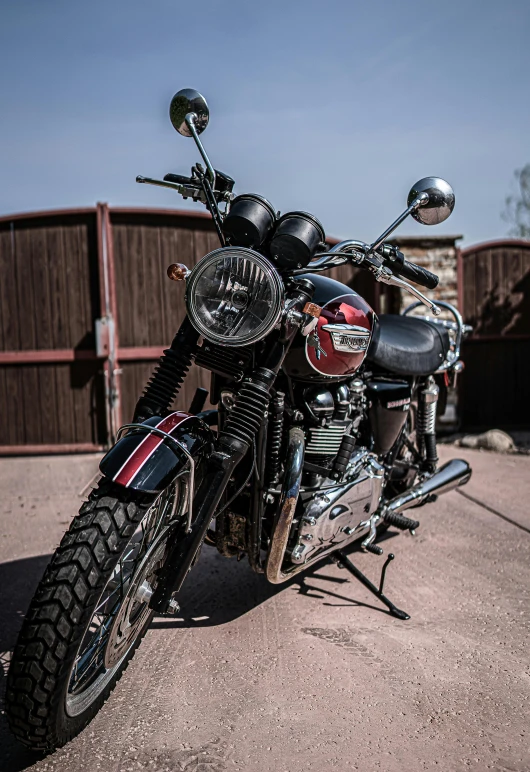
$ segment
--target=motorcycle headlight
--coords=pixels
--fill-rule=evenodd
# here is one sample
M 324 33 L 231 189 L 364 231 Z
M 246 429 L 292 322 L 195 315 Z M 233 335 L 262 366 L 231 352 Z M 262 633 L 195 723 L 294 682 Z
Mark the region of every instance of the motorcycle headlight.
M 280 275 L 262 255 L 250 249 L 235 247 L 224 247 L 209 253 L 193 269 L 187 281 L 186 298 L 188 314 L 193 325 L 209 341 L 227 346 L 249 345 L 262 339 L 275 327 L 281 315 L 284 288 Z

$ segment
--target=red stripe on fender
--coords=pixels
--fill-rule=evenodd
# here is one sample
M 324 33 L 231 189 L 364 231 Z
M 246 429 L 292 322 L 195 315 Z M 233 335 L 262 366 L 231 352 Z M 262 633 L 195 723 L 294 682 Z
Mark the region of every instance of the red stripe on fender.
M 133 480 L 143 466 L 160 445 L 164 442 L 164 438 L 149 432 L 114 477 L 114 482 L 127 487 Z M 173 430 L 181 423 L 185 420 L 190 417 L 190 414 L 179 412 L 175 412 L 160 421 L 155 427 L 169 434 Z

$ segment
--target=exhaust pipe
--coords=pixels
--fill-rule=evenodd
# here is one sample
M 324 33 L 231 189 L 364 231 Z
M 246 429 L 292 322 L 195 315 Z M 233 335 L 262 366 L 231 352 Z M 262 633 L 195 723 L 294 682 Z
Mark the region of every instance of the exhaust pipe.
M 434 494 L 438 495 L 447 492 L 467 483 L 471 477 L 472 471 L 468 463 L 461 459 L 453 459 L 444 465 L 431 477 L 400 495 L 387 502 L 383 509 L 383 517 L 389 514 L 398 514 L 411 507 L 423 503 L 429 496 Z

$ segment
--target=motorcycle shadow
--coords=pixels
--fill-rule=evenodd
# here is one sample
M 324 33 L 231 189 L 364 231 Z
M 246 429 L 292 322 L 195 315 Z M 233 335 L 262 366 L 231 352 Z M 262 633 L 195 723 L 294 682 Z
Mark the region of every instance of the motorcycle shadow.
M 4 658 L 7 653 L 12 651 L 21 625 L 32 597 L 48 563 L 51 558 L 50 553 L 38 556 L 16 560 L 0 564 L 0 657 Z
M 28 558 L 16 560 L 0 564 L 0 769 L 4 772 L 18 772 L 25 769 L 44 757 L 44 754 L 36 754 L 25 748 L 16 741 L 9 731 L 3 709 L 6 678 L 12 651 L 20 628 L 28 607 L 37 585 L 52 555 L 46 554 Z
M 331 590 L 351 582 L 350 575 L 330 575 L 331 562 L 324 560 L 279 586 L 268 583 L 264 576 L 253 572 L 246 561 L 224 558 L 212 548 L 205 546 L 200 560 L 179 595 L 179 601 L 182 610 L 178 618 L 166 617 L 155 617 L 152 627 L 170 626 L 183 627 L 220 625 L 231 622 L 277 594 L 295 588 L 299 594 L 323 600 L 327 606 L 333 599 L 343 601 L 348 605 L 375 608 L 386 614 L 386 609 L 361 602 Z M 0 564 L 0 664 L 5 664 L 15 644 L 17 636 L 34 591 L 52 555 L 45 554 Z M 316 587 L 311 584 L 311 578 L 330 584 L 330 588 Z M 378 543 L 400 534 L 389 531 L 381 536 Z M 353 544 L 345 553 L 354 555 L 358 548 Z M 374 570 L 381 569 L 374 559 Z
M 157 629 L 167 629 L 218 626 L 232 622 L 279 593 L 295 590 L 298 594 L 321 601 L 326 606 L 344 606 L 369 608 L 388 615 L 387 607 L 363 602 L 355 599 L 355 589 L 349 597 L 337 591 L 343 585 L 348 584 L 357 587 L 352 577 L 343 570 L 339 576 L 329 560 L 325 559 L 283 583 L 278 585 L 269 584 L 263 575 L 253 572 L 245 559 L 239 562 L 234 558 L 228 559 L 222 556 L 212 547 L 205 546 L 199 562 L 178 595 L 180 610 L 175 617 L 156 616 L 150 627 Z M 354 559 L 359 550 L 358 545 L 352 545 L 344 551 Z M 388 531 L 378 539 L 378 544 L 400 534 Z M 378 574 L 383 564 L 374 560 L 372 574 Z M 314 585 L 311 580 L 318 580 L 318 586 Z

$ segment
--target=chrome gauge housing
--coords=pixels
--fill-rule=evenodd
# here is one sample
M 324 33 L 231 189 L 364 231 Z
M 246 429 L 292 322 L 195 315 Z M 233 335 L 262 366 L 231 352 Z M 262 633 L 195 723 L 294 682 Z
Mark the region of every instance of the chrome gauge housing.
M 188 276 L 186 292 L 186 302 L 189 318 L 196 329 L 209 341 L 226 346 L 240 346 L 249 345 L 266 337 L 279 321 L 283 307 L 284 287 L 281 277 L 270 262 L 260 254 L 248 248 L 234 247 L 222 247 L 203 257 Z

